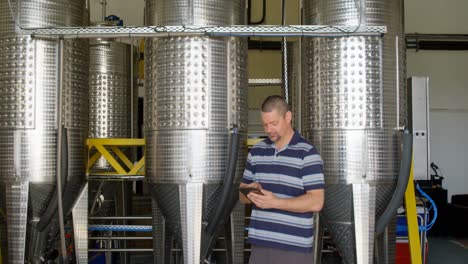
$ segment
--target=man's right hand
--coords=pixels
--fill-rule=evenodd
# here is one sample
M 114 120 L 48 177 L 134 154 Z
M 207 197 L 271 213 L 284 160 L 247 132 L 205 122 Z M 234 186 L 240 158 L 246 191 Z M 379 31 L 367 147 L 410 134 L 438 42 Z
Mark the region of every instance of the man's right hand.
M 242 183 L 240 184 L 240 188 L 254 188 L 260 190 L 262 190 L 261 184 L 257 182 L 253 182 L 249 184 Z M 239 193 L 239 200 L 244 204 L 251 204 L 251 202 L 245 195 L 240 192 Z

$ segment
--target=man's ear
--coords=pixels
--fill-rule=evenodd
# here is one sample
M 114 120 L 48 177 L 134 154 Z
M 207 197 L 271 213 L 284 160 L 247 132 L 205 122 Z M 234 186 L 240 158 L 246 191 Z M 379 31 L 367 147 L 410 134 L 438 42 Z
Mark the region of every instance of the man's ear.
M 292 113 L 291 111 L 287 111 L 285 115 L 285 118 L 288 123 L 291 123 L 292 117 Z

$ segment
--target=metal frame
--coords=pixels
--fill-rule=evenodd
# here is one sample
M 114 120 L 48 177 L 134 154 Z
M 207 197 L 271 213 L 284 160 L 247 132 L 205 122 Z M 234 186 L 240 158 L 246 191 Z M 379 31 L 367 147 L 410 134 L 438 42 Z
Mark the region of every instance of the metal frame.
M 88 148 L 87 159 L 87 164 L 86 175 L 106 176 L 113 176 L 120 175 L 118 177 L 136 175 L 144 175 L 145 157 L 144 155 L 134 164 L 119 147 L 145 147 L 145 139 L 119 138 L 104 138 L 100 139 L 94 138 L 96 139 L 87 139 L 86 143 Z M 93 171 L 93 166 L 102 155 L 115 171 L 111 172 L 107 172 Z M 120 160 L 128 169 L 123 168 L 110 151 L 117 156 Z M 97 150 L 91 157 L 91 154 L 93 149 Z
M 22 28 L 22 34 L 29 34 L 34 38 L 57 39 L 98 38 L 130 38 L 153 37 L 203 36 L 218 37 L 330 37 L 367 36 L 381 36 L 388 31 L 386 26 L 333 26 L 311 25 L 287 25 L 283 26 L 273 25 L 255 26 L 236 25 L 232 26 L 153 26 L 131 27 L 65 27 L 43 28 Z
M 249 79 L 248 81 L 248 85 L 251 86 L 255 87 L 266 86 L 281 86 L 283 82 L 282 79 Z

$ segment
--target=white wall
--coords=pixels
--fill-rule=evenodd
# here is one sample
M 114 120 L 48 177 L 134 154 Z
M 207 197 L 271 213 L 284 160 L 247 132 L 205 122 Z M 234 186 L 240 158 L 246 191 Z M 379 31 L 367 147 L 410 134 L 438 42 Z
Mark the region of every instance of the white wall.
M 467 15 L 468 1 L 464 0 L 404 0 L 405 8 L 405 23 L 406 33 L 423 33 L 446 34 L 468 34 L 468 20 Z
M 144 8 L 145 4 L 144 0 L 106 0 L 107 3 L 106 8 L 106 16 L 111 15 L 116 15 L 123 19 L 125 26 L 131 26 L 144 25 Z M 90 9 L 91 21 L 102 21 L 102 7 L 101 0 L 90 0 Z
M 431 161 L 435 162 L 443 171 L 445 178 L 444 183 L 444 187 L 448 189 L 450 199 L 451 195 L 458 194 L 468 193 L 468 96 L 468 51 L 419 51 L 409 50 L 407 53 L 407 72 L 408 76 L 414 75 L 421 76 L 429 76 L 430 116 L 430 127 Z
M 440 166 L 445 177 L 444 187 L 448 189 L 449 201 L 453 194 L 459 194 L 468 193 L 468 132 L 466 132 L 468 128 L 468 51 L 423 51 L 407 50 L 407 76 L 416 75 L 429 77 L 430 101 L 430 128 L 431 160 Z M 468 34 L 468 17 L 465 12 L 468 8 L 468 0 L 447 0 L 443 1 L 431 0 L 407 0 L 405 4 L 405 22 L 406 33 Z

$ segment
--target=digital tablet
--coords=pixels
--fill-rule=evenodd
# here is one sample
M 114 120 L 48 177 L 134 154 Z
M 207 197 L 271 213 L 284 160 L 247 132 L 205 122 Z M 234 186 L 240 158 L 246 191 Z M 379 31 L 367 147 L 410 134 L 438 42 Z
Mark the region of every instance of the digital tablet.
M 253 192 L 257 194 L 263 195 L 260 190 L 256 188 L 245 187 L 243 188 L 239 188 L 239 191 L 245 195 L 247 198 L 247 195 L 251 192 Z

